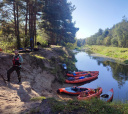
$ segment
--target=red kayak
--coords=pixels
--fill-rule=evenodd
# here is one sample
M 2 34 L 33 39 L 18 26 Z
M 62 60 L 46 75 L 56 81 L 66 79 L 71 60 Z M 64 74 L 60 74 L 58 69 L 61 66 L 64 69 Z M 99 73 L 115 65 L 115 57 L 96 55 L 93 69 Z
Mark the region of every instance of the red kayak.
M 114 92 L 113 89 L 114 88 L 111 89 L 107 92 L 100 95 L 100 99 L 104 101 L 108 102 L 112 101 Z
M 79 94 L 81 95 L 78 95 L 77 99 L 80 100 L 88 100 L 92 98 L 100 96 L 100 95 L 102 92 L 102 88 L 100 86 L 99 88 L 90 90 L 88 91 L 84 91 Z
M 74 95 L 78 95 L 83 91 L 87 91 L 92 89 L 90 88 L 80 87 L 74 86 L 73 87 L 59 88 L 57 91 L 57 93 L 64 93 Z
M 83 71 L 79 72 L 71 72 L 67 73 L 67 76 L 71 77 L 75 77 L 84 76 L 90 74 L 99 74 L 99 71 Z
M 92 74 L 94 75 L 89 74 L 84 76 L 78 77 L 70 77 L 64 81 L 67 83 L 79 83 L 83 82 L 90 81 L 98 77 L 98 74 Z

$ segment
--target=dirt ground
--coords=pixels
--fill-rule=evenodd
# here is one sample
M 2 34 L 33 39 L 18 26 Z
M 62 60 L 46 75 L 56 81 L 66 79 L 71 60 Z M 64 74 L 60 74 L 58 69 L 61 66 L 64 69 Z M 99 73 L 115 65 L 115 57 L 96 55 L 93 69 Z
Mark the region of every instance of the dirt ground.
M 29 110 L 30 110 L 35 107 L 39 106 L 41 101 L 34 101 L 34 102 L 29 99 L 42 96 L 45 96 L 46 98 L 51 97 L 53 97 L 57 99 L 62 99 L 67 100 L 72 99 L 72 97 L 67 95 L 61 95 L 57 94 L 56 90 L 59 88 L 64 87 L 72 86 L 74 85 L 66 84 L 60 84 L 57 82 L 55 82 L 55 76 L 48 71 L 46 70 L 44 70 L 39 67 L 35 67 L 35 62 L 34 58 L 33 60 L 30 59 L 30 55 L 26 53 L 27 54 L 21 54 L 23 57 L 24 61 L 22 65 L 21 76 L 22 82 L 21 84 L 17 84 L 18 80 L 17 75 L 15 71 L 11 74 L 11 78 L 10 82 L 4 82 L 3 78 L 6 79 L 7 79 L 7 70 L 11 67 L 13 55 L 4 53 L 1 52 L 0 55 L 0 114 L 17 114 L 24 113 Z M 55 57 L 59 55 L 54 51 L 56 48 L 57 47 L 53 47 L 51 48 L 45 48 L 40 50 L 40 55 L 41 55 L 46 58 L 47 58 L 47 60 L 54 56 Z M 44 61 L 44 63 L 45 67 L 50 68 L 54 67 L 52 65 L 51 67 L 48 61 Z

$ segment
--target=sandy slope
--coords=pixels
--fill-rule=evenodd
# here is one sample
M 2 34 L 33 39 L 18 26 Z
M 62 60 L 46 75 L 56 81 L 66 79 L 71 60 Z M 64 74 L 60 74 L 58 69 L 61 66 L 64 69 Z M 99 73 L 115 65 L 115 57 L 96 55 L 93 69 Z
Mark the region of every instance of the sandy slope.
M 0 53 L 0 114 L 19 114 L 17 113 L 25 112 L 25 110 L 30 110 L 30 109 L 39 105 L 41 101 L 37 102 L 34 102 L 30 101 L 31 98 L 40 96 L 51 97 L 60 98 L 61 96 L 56 94 L 56 91 L 58 87 L 63 87 L 64 85 L 61 85 L 57 83 L 53 83 L 54 79 L 55 81 L 55 76 L 53 75 L 48 71 L 42 69 L 38 66 L 35 66 L 36 62 L 36 60 L 34 59 L 29 59 L 31 58 L 29 54 L 22 54 L 24 61 L 23 65 L 22 66 L 21 74 L 22 80 L 22 84 L 17 84 L 18 80 L 16 72 L 13 72 L 11 75 L 11 82 L 5 84 L 5 83 L 2 78 L 1 75 L 6 79 L 7 79 L 7 70 L 11 67 L 12 63 L 12 59 L 13 55 L 10 54 Z M 40 51 L 40 55 L 48 59 L 54 56 L 55 58 L 57 55 L 58 54 L 54 51 L 55 47 L 51 48 L 41 49 Z M 46 68 L 47 67 L 52 68 L 47 60 L 42 60 L 42 61 Z M 65 85 L 67 86 L 69 86 L 70 85 Z

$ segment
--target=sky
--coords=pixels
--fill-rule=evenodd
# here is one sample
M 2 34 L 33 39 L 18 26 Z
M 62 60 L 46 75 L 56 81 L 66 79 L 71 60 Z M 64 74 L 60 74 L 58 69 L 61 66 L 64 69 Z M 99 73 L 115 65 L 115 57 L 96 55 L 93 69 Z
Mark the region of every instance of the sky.
M 78 27 L 79 29 L 80 30 L 76 33 L 76 37 L 79 39 L 80 38 L 85 38 L 89 37 L 94 34 L 97 33 L 100 28 L 103 30 L 107 29 L 108 28 L 112 28 L 113 26 L 114 25 L 122 21 L 124 15 L 127 19 L 128 17 L 128 0 L 67 0 L 68 2 L 72 2 L 72 5 L 75 5 L 76 7 L 72 14 L 73 20 L 71 21 L 76 22 L 75 27 Z

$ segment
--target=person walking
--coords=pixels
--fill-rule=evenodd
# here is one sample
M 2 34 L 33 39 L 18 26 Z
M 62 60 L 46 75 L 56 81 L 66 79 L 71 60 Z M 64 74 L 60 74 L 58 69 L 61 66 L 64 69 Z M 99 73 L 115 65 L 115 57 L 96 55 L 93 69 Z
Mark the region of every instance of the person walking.
M 23 63 L 23 59 L 21 55 L 19 55 L 19 51 L 17 50 L 15 50 L 15 54 L 12 61 L 13 61 L 13 65 L 7 72 L 7 81 L 10 82 L 10 76 L 13 71 L 16 71 L 17 73 L 19 82 L 17 83 L 21 83 L 20 68 L 21 70 L 21 63 Z

